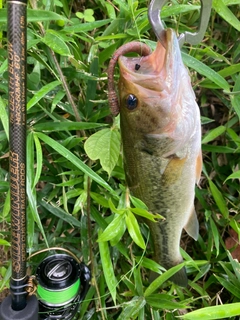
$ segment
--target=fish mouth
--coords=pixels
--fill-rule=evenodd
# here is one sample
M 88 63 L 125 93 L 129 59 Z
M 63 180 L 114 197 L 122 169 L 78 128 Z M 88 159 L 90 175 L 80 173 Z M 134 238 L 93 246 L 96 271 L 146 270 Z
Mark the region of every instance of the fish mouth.
M 165 30 L 165 39 L 164 46 L 158 41 L 156 48 L 150 55 L 146 56 L 130 58 L 131 57 L 120 56 L 118 60 L 122 80 L 140 85 L 142 87 L 156 91 L 161 91 L 168 88 L 172 87 L 172 81 L 176 81 L 175 80 L 180 77 L 177 77 L 178 71 L 182 64 L 181 54 L 176 34 L 174 30 L 169 28 Z

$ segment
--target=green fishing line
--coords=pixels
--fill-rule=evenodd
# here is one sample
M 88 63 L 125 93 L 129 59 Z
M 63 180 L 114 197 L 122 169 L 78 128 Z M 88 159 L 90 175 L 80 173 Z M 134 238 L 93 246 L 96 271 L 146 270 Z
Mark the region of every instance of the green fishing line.
M 38 285 L 37 291 L 39 298 L 47 303 L 47 304 L 58 305 L 62 304 L 69 301 L 74 298 L 77 294 L 80 286 L 80 279 L 78 279 L 73 285 L 68 288 L 63 290 L 64 291 L 51 291 L 44 288 L 40 285 Z

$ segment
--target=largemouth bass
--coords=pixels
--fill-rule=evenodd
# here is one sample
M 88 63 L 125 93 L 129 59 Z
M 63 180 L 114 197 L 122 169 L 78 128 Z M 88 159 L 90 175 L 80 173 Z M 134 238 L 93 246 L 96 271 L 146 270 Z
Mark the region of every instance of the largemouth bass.
M 159 264 L 168 269 L 182 262 L 179 246 L 183 227 L 190 236 L 197 240 L 199 227 L 194 207 L 195 185 L 199 181 L 202 167 L 201 142 L 201 129 L 199 108 L 195 100 L 195 95 L 191 86 L 189 74 L 182 61 L 180 49 L 175 32 L 171 29 L 167 29 L 165 48 L 159 41 L 154 52 L 149 54 L 144 46 L 144 56 L 131 58 L 120 55 L 118 61 L 120 69 L 119 92 L 120 118 L 124 157 L 124 165 L 127 183 L 131 193 L 144 202 L 152 213 L 162 215 L 165 219 L 155 223 L 148 220 L 145 221 L 149 227 L 154 246 L 154 258 Z M 186 286 L 188 281 L 184 267 L 170 279 L 180 286 Z M 114 99 L 111 95 L 111 103 L 116 110 Z M 137 49 L 138 54 L 141 49 Z

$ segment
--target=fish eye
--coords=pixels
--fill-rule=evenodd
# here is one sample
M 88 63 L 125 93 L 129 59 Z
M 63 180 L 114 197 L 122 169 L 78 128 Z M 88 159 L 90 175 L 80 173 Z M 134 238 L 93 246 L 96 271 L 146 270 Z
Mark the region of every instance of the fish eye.
M 126 98 L 126 105 L 127 109 L 131 111 L 137 108 L 138 104 L 138 100 L 136 96 L 132 94 L 129 94 Z

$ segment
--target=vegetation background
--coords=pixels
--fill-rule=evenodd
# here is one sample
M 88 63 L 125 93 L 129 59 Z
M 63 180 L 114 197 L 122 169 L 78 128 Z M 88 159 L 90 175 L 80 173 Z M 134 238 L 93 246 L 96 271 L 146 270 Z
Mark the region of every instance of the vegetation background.
M 136 215 L 148 215 L 143 204 L 133 197 L 130 204 L 126 199 L 127 193 L 122 162 L 121 144 L 118 118 L 111 119 L 107 98 L 107 80 L 106 71 L 109 60 L 116 49 L 124 43 L 139 39 L 154 48 L 157 42 L 147 19 L 148 1 L 138 0 L 28 0 L 28 48 L 27 71 L 28 80 L 27 179 L 28 210 L 27 215 L 28 255 L 48 247 L 59 246 L 70 250 L 90 266 L 92 274 L 92 284 L 78 315 L 79 319 L 215 319 L 239 319 L 240 309 L 240 205 L 239 188 L 240 170 L 239 166 L 240 140 L 240 43 L 239 0 L 213 0 L 213 7 L 208 28 L 203 42 L 196 46 L 185 44 L 182 50 L 184 63 L 189 67 L 193 86 L 201 110 L 203 135 L 202 144 L 204 165 L 200 187 L 196 189 L 196 206 L 200 224 L 200 237 L 196 243 L 184 233 L 182 239 L 182 250 L 189 279 L 189 287 L 182 288 L 166 281 L 176 269 L 165 272 L 151 285 L 148 280 L 150 270 L 162 270 L 151 259 L 152 251 L 147 226 L 137 222 Z M 11 273 L 10 256 L 10 212 L 8 158 L 9 146 L 7 97 L 8 93 L 6 14 L 6 1 L 1 1 L 0 22 L 0 241 L 1 248 L 0 292 L 6 293 Z M 200 1 L 172 0 L 162 9 L 162 17 L 168 27 L 172 27 L 180 33 L 198 27 L 200 11 Z M 33 269 L 44 258 L 44 253 L 30 259 L 29 264 Z M 118 69 L 116 69 L 116 82 L 118 77 Z

